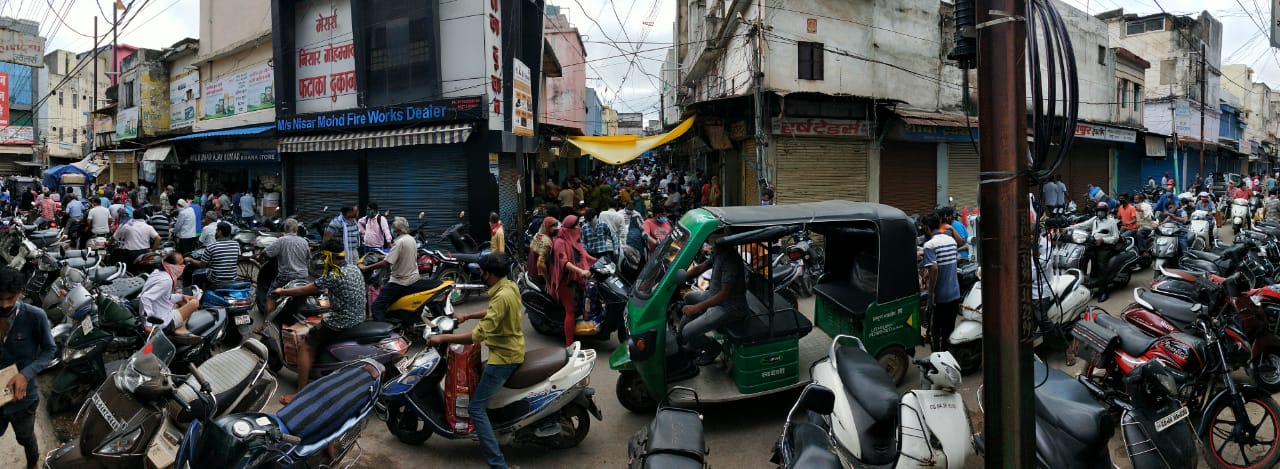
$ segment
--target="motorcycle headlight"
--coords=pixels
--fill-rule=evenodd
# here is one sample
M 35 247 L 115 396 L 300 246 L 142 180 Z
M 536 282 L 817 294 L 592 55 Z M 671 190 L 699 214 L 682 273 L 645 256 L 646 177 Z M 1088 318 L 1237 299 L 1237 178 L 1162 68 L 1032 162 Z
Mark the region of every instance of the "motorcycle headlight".
M 140 427 L 130 432 L 106 442 L 97 452 L 106 455 L 115 455 L 123 453 L 131 449 L 140 438 L 142 428 Z
M 1084 244 L 1087 240 L 1088 236 L 1085 232 L 1081 231 L 1072 231 L 1072 239 L 1074 243 L 1079 244 Z
M 90 348 L 69 348 L 63 348 L 61 360 L 64 363 L 68 363 L 82 358 L 88 354 L 91 350 Z

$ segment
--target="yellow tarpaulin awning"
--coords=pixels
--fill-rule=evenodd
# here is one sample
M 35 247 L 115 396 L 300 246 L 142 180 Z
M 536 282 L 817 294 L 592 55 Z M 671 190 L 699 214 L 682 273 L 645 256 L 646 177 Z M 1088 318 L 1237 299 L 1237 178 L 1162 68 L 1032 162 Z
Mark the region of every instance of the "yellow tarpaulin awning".
M 603 162 L 613 165 L 623 164 L 636 158 L 645 152 L 669 142 L 681 136 L 691 128 L 696 118 L 690 117 L 668 133 L 645 137 L 630 135 L 569 137 L 568 141 L 580 149 L 584 155 L 589 155 Z

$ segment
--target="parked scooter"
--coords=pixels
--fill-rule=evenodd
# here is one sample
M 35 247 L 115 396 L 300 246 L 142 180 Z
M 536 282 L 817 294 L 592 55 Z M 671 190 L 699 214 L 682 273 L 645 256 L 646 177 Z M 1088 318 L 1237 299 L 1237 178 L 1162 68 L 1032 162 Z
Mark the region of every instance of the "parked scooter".
M 356 467 L 362 452 L 357 448 L 358 440 L 375 406 L 385 370 L 380 363 L 365 358 L 313 382 L 299 392 L 291 402 L 274 414 L 260 413 L 237 413 L 217 418 L 193 422 L 183 435 L 173 467 L 199 469 L 217 469 L 273 467 Z M 355 448 L 354 457 L 348 460 Z
M 1184 228 L 1178 224 L 1173 222 L 1165 222 L 1158 225 L 1155 238 L 1149 249 L 1152 256 L 1155 260 L 1153 265 L 1157 271 L 1167 265 L 1177 265 L 1178 261 L 1182 256 L 1179 239 L 1184 235 Z
M 380 363 L 391 372 L 387 366 L 402 359 L 408 349 L 408 342 L 395 331 L 391 323 L 367 321 L 344 331 L 334 338 L 327 348 L 318 352 L 311 368 L 311 378 L 315 379 L 366 359 L 371 359 Z M 279 300 L 275 310 L 264 319 L 264 323 L 273 327 L 265 327 L 259 332 L 261 340 L 266 344 L 270 353 L 271 371 L 276 372 L 285 367 L 297 372 L 296 354 L 306 336 L 298 332 L 299 326 L 311 323 L 311 318 L 302 315 L 298 307 L 294 305 L 298 298 L 286 297 Z M 287 283 L 284 288 L 296 288 L 310 284 L 305 279 Z M 284 348 L 287 337 L 291 348 Z
M 1212 213 L 1202 210 L 1195 210 L 1191 215 L 1190 227 L 1189 228 L 1193 236 L 1188 245 L 1189 249 L 1194 250 L 1204 250 L 1214 245 L 1216 229 L 1216 223 Z
M 69 467 L 174 467 L 184 427 L 194 419 L 214 417 L 234 412 L 247 412 L 261 410 L 276 390 L 276 379 L 266 371 L 267 350 L 260 342 L 250 339 L 239 347 L 215 355 L 201 367 L 191 366 L 190 375 L 174 380 L 168 366 L 177 354 L 177 348 L 164 334 L 157 331 L 150 336 L 146 346 L 131 356 L 127 362 L 84 403 L 79 414 L 82 423 L 79 437 L 52 451 L 46 461 L 46 468 Z
M 830 438 L 830 425 L 829 421 L 834 410 L 835 394 L 830 388 L 811 382 L 801 393 L 800 397 L 789 412 L 780 437 L 775 447 L 772 461 L 781 469 L 839 469 L 843 467 Z
M 584 295 L 586 298 L 578 302 L 585 312 L 575 331 L 575 336 L 607 339 L 610 334 L 617 330 L 619 342 L 624 342 L 628 335 L 623 317 L 628 299 L 629 284 L 619 276 L 615 265 L 606 258 L 601 258 L 590 268 L 592 275 Z M 564 337 L 564 309 L 560 301 L 549 294 L 544 287 L 535 283 L 526 274 L 521 276 L 519 283 L 523 305 L 532 325 L 539 333 L 554 337 Z
M 1231 200 L 1230 205 L 1230 221 L 1234 233 L 1246 228 L 1251 221 L 1249 200 L 1242 198 L 1236 198 Z
M 935 352 L 925 359 L 913 360 L 920 370 L 921 382 L 920 389 L 909 391 L 900 397 L 888 374 L 875 358 L 863 349 L 861 340 L 853 336 L 839 335 L 833 340 L 828 356 L 814 363 L 812 373 L 814 382 L 830 389 L 842 389 L 845 393 L 837 394 L 832 419 L 831 432 L 840 454 L 857 465 L 879 466 L 963 468 L 972 449 L 969 440 L 970 424 L 964 401 L 958 392 L 961 376 L 959 367 L 949 352 Z M 854 340 L 857 346 L 840 346 L 842 340 Z
M 58 356 L 64 365 L 55 377 L 49 392 L 47 408 L 52 415 L 74 408 L 78 404 L 105 380 L 114 367 L 108 368 L 107 362 L 131 353 L 139 348 L 145 339 L 142 322 L 132 309 L 132 305 L 121 303 L 106 295 L 92 295 L 82 286 L 78 285 L 68 292 L 64 301 L 71 313 L 69 317 L 74 323 Z
M 603 417 L 593 400 L 594 390 L 587 383 L 595 362 L 596 352 L 591 349 L 584 349 L 578 341 L 566 349 L 557 347 L 532 350 L 525 352 L 525 359 L 489 403 L 489 415 L 500 442 L 519 441 L 556 449 L 565 449 L 577 446 L 587 435 L 590 429 L 589 413 L 599 421 Z M 403 374 L 383 387 L 382 402 L 386 408 L 388 430 L 405 444 L 420 445 L 435 433 L 449 439 L 478 438 L 474 433 L 456 430 L 445 419 L 443 408 L 456 404 L 465 413 L 463 403 L 446 402 L 441 384 L 449 370 L 442 365 L 446 344 L 435 347 L 427 347 L 415 356 Z M 452 333 L 457 324 L 453 317 L 444 316 L 433 319 L 424 336 Z
M 228 317 L 226 342 L 232 344 L 237 344 L 251 336 L 254 320 L 257 310 L 254 299 L 254 287 L 252 283 L 241 281 L 232 283 L 223 287 L 204 291 L 200 299 L 201 308 L 220 308 L 225 310 Z
M 695 390 L 677 385 L 669 393 L 663 404 L 659 406 L 650 425 L 636 432 L 628 442 L 629 469 L 708 468 L 706 457 L 709 452 L 704 438 L 702 416 L 697 410 L 669 406 L 671 393 L 681 392 L 690 394 L 697 407 L 701 405 Z

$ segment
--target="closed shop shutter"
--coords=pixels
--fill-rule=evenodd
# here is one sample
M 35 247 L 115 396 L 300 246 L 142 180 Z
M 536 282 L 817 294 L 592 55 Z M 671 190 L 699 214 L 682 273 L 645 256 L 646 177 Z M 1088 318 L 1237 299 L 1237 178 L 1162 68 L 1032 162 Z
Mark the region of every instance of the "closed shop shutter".
M 1134 145 L 1125 145 L 1119 153 L 1116 159 L 1117 168 L 1116 173 L 1117 180 L 1115 186 L 1116 194 L 1130 194 L 1141 191 L 1142 186 L 1146 179 L 1141 170 L 1142 156 L 1126 147 L 1137 147 Z
M 7 176 L 24 174 L 19 169 L 19 167 L 16 163 L 18 157 L 11 155 L 0 156 L 0 176 Z
M 778 202 L 784 204 L 834 200 L 868 201 L 869 176 L 868 159 L 870 142 L 863 140 L 829 138 L 781 137 L 774 142 L 777 170 L 776 181 Z
M 974 144 L 967 142 L 947 143 L 947 159 L 948 163 L 947 186 L 948 196 L 954 198 L 954 206 L 959 207 L 968 207 L 977 208 L 979 204 L 979 156 Z
M 741 205 L 758 205 L 760 201 L 759 178 L 755 141 L 751 140 L 742 141 L 741 159 L 742 157 L 741 172 Z
M 1141 183 L 1145 185 L 1147 177 L 1152 177 L 1158 185 L 1167 172 L 1171 177 L 1177 174 L 1172 154 L 1164 159 L 1159 159 L 1143 158 L 1141 162 L 1141 176 L 1140 174 Z
M 931 212 L 936 207 L 937 167 L 937 143 L 903 142 L 891 141 L 885 143 L 880 152 L 880 203 L 895 207 L 908 214 L 923 214 Z
M 499 216 L 507 226 L 518 226 L 517 221 L 519 214 L 519 201 L 520 195 L 517 191 L 518 184 L 524 191 L 527 182 L 521 184 L 517 163 L 519 156 L 505 153 L 499 156 Z
M 296 214 L 300 220 L 308 220 L 314 217 L 331 214 L 336 215 L 339 207 L 357 204 L 359 200 L 358 167 L 359 152 L 345 151 L 294 154 L 291 160 L 294 177 L 293 200 Z
M 138 173 L 136 163 L 112 163 L 108 169 L 109 179 L 109 183 L 118 183 L 136 182 Z
M 373 150 L 369 150 L 368 176 L 369 200 L 378 203 L 381 210 L 391 210 L 392 216 L 402 216 L 409 220 L 411 228 L 416 228 L 420 222 L 416 217 L 419 212 L 424 212 L 428 231 L 433 237 L 458 222 L 458 213 L 467 209 L 467 176 L 462 145 L 427 145 Z
M 1105 188 L 1110 186 L 1109 153 L 1109 144 L 1089 144 L 1076 141 L 1068 155 L 1068 160 L 1063 166 L 1067 168 L 1063 176 L 1064 181 L 1067 185 L 1066 201 L 1075 201 L 1079 204 L 1083 203 L 1086 197 L 1089 185 L 1097 185 Z

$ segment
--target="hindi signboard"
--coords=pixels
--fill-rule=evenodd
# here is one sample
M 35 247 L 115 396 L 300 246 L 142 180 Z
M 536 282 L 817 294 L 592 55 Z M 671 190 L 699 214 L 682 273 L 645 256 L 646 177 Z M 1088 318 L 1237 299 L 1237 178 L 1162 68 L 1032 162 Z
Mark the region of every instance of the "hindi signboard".
M 295 39 L 297 59 L 295 76 L 297 80 L 295 100 L 297 113 L 302 114 L 349 109 L 357 106 L 356 74 L 355 70 L 356 58 L 351 21 L 351 0 L 315 0 L 299 4 Z
M 43 62 L 45 41 L 41 37 L 12 30 L 0 28 L 0 62 L 6 62 L 38 68 L 43 67 Z
M 513 99 L 512 132 L 517 135 L 533 137 L 534 133 L 533 127 L 534 123 L 534 105 L 532 101 L 531 82 L 531 73 L 530 68 L 518 59 L 513 59 Z

